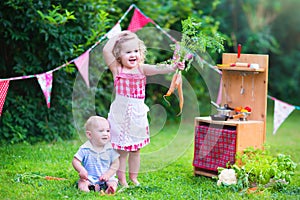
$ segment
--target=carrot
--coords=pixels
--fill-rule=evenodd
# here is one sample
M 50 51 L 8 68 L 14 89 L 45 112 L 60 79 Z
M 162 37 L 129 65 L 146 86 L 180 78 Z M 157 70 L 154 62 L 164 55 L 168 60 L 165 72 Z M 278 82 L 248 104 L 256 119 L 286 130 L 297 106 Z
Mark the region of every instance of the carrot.
M 171 95 L 174 91 L 176 88 L 178 91 L 179 99 L 179 103 L 180 111 L 177 115 L 177 116 L 181 115 L 184 101 L 183 95 L 182 84 L 182 75 L 181 71 L 176 71 L 174 75 L 173 76 L 169 89 L 165 95 L 163 96 L 165 100 L 170 105 L 171 105 L 169 101 L 165 98 Z
M 176 88 L 176 82 L 178 75 L 178 74 L 176 71 L 174 75 L 173 75 L 171 83 L 169 89 L 165 95 L 163 96 L 169 96 L 173 93 Z
M 181 115 L 183 107 L 184 101 L 182 86 L 182 82 L 181 71 L 179 72 L 180 74 L 180 82 L 177 88 L 178 89 L 179 103 L 180 111 L 177 115 L 177 116 Z
M 174 75 L 173 75 L 171 83 L 169 89 L 165 95 L 163 95 L 163 97 L 168 104 L 171 105 L 167 99 L 166 98 L 166 97 L 171 96 L 171 95 L 174 91 L 176 88 L 176 82 L 178 74 L 176 71 Z
M 175 82 L 175 87 L 177 90 L 178 86 L 182 83 L 182 75 L 180 70 L 177 74 L 178 74 Z
M 44 178 L 47 180 L 67 180 L 64 178 L 62 178 L 50 176 L 45 176 Z

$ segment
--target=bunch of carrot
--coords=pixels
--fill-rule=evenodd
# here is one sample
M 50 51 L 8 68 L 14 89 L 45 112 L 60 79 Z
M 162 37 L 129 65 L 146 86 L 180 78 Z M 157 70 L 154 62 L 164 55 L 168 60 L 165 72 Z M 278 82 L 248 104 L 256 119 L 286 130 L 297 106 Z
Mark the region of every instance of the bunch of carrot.
M 176 88 L 177 89 L 179 98 L 179 103 L 180 111 L 177 115 L 177 116 L 181 115 L 183 107 L 184 101 L 182 86 L 182 75 L 181 70 L 176 70 L 175 74 L 173 75 L 171 83 L 169 89 L 165 95 L 163 96 L 164 98 L 169 104 L 170 105 L 169 101 L 165 98 L 171 96 L 172 92 L 173 94 Z
M 179 98 L 179 102 L 180 112 L 176 115 L 178 116 L 182 114 L 182 112 L 184 101 L 182 85 L 182 71 L 178 69 L 177 69 L 174 75 L 173 75 L 171 83 L 169 89 L 165 95 L 163 96 L 164 98 L 168 103 L 170 106 L 170 102 L 165 98 L 171 96 L 177 88 Z M 173 57 L 171 63 L 171 64 L 175 64 L 178 62 L 183 61 L 184 63 L 188 60 L 190 61 L 193 57 L 194 56 L 190 57 L 191 54 L 183 55 L 179 52 L 182 50 L 179 43 L 177 43 L 173 46 L 175 47 Z

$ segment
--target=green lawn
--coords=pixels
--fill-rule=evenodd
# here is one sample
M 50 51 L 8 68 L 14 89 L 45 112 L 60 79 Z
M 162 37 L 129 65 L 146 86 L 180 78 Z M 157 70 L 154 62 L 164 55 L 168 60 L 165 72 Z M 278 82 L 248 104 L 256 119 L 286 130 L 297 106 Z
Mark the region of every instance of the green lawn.
M 300 168 L 298 164 L 297 170 L 292 182 L 285 190 L 272 193 L 268 191 L 258 194 L 247 194 L 236 192 L 224 187 L 218 187 L 215 180 L 205 177 L 193 175 L 193 169 L 192 165 L 193 155 L 193 121 L 179 125 L 167 125 L 162 132 L 155 126 L 151 129 L 153 133 L 151 144 L 142 150 L 142 155 L 141 172 L 138 178 L 142 184 L 139 188 L 132 186 L 128 189 L 113 196 L 108 196 L 100 197 L 98 193 L 84 193 L 77 190 L 76 183 L 78 176 L 71 164 L 72 157 L 82 142 L 79 140 L 60 142 L 52 144 L 41 143 L 34 145 L 21 144 L 13 145 L 3 145 L 0 149 L 2 160 L 0 167 L 0 193 L 1 199 L 111 199 L 300 199 Z M 300 115 L 299 111 L 294 111 L 291 115 L 282 125 L 279 129 L 276 135 L 272 135 L 273 119 L 272 113 L 268 118 L 267 129 L 267 144 L 270 145 L 272 154 L 283 153 L 291 156 L 296 163 L 300 164 L 300 145 L 298 144 L 300 140 Z M 45 175 L 66 178 L 66 180 L 47 180 L 43 179 Z

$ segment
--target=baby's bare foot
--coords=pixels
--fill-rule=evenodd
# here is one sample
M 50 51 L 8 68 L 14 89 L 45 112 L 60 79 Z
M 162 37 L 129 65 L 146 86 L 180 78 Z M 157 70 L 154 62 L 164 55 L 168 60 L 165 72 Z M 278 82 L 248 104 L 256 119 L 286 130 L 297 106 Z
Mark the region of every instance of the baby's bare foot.
M 114 194 L 115 193 L 115 189 L 111 186 L 110 185 L 106 191 L 107 194 Z

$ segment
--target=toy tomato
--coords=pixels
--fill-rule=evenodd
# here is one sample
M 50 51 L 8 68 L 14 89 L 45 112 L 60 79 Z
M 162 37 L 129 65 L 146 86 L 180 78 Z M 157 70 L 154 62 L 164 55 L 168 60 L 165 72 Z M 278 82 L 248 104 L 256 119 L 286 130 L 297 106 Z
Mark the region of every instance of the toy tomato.
M 245 106 L 247 107 L 243 108 L 249 112 L 251 112 L 251 108 L 249 106 Z

